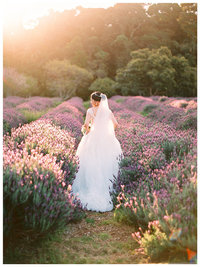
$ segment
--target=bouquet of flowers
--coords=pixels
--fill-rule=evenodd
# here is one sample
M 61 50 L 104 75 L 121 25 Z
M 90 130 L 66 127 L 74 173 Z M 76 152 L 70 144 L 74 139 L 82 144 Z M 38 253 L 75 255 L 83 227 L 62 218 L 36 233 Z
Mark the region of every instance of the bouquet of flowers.
M 91 128 L 91 123 L 89 123 L 88 129 L 89 127 L 88 131 L 89 130 L 86 134 L 86 127 L 85 125 L 86 124 L 82 125 L 81 131 L 83 135 L 87 134 L 89 132 Z

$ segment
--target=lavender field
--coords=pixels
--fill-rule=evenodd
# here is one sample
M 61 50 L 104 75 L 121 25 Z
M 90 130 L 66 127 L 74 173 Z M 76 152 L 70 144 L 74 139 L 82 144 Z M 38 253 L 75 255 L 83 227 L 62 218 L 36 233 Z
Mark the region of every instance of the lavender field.
M 113 211 L 108 213 L 109 220 L 105 220 L 104 215 L 98 214 L 99 218 L 104 218 L 101 224 L 97 224 L 97 213 L 84 211 L 79 200 L 71 195 L 71 185 L 78 169 L 78 158 L 74 155 L 82 136 L 81 129 L 86 111 L 83 100 L 77 96 L 63 102 L 60 98 L 52 98 L 32 97 L 28 99 L 19 97 L 8 97 L 4 99 L 3 173 L 4 207 L 4 263 L 157 263 L 196 263 L 197 245 L 197 98 L 191 98 L 124 96 L 114 96 L 109 99 L 109 105 L 120 125 L 116 130 L 116 136 L 120 143 L 125 157 L 120 164 L 120 171 L 113 184 L 114 190 L 111 194 L 115 207 Z M 60 229 L 67 229 L 67 227 L 78 229 L 79 234 L 76 240 L 67 231 L 61 234 L 69 241 L 65 244 L 66 250 L 57 248 L 49 252 L 41 252 L 43 256 L 35 257 L 39 251 L 32 250 L 31 245 L 22 250 L 23 245 L 16 245 L 19 240 L 28 240 L 32 242 Z M 121 246 L 115 247 L 116 236 L 121 240 L 125 236 L 130 239 Z M 72 257 L 72 249 L 80 251 L 79 260 Z M 87 222 L 92 230 L 86 233 L 86 227 L 82 222 Z M 101 232 L 97 239 L 97 230 L 101 225 Z M 107 243 L 107 249 L 101 247 L 103 241 Z M 108 232 L 107 225 L 112 225 L 112 232 Z M 43 255 L 55 254 L 60 256 L 49 257 Z M 80 247 L 83 241 L 85 248 Z

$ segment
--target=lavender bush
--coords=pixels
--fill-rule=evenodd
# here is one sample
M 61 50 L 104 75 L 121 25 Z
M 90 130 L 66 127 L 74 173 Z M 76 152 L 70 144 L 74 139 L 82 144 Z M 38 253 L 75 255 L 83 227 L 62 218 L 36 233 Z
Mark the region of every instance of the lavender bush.
M 70 195 L 70 187 L 66 188 L 63 172 L 53 158 L 48 155 L 39 154 L 33 150 L 31 155 L 29 155 L 27 150 L 22 151 L 18 151 L 18 155 L 11 153 L 11 151 L 6 151 L 10 158 L 15 157 L 10 160 L 15 163 L 11 165 L 7 164 L 4 165 L 4 213 L 4 232 L 5 236 L 11 235 L 13 231 L 28 230 L 34 232 L 45 232 L 50 229 L 54 229 L 66 225 L 70 220 L 82 218 L 81 206 L 79 202 Z M 6 163 L 8 163 L 8 159 L 6 159 Z
M 132 112 L 127 98 L 124 102 L 112 104 L 113 100 L 110 100 L 113 109 L 120 126 L 116 131 L 117 138 L 120 140 L 125 157 L 120 164 L 120 171 L 113 184 L 114 191 L 111 195 L 115 205 L 115 219 L 122 222 L 134 225 L 134 227 L 139 228 L 139 232 L 133 233 L 133 236 L 151 259 L 155 261 L 165 253 L 169 259 L 173 254 L 173 251 L 181 255 L 187 263 L 187 249 L 197 251 L 197 237 L 196 230 L 197 226 L 196 201 L 196 183 L 197 135 L 195 127 L 187 127 L 179 128 L 178 124 L 187 119 L 187 114 L 193 113 L 195 117 L 195 111 L 180 112 L 176 115 L 176 108 L 169 106 L 162 107 L 163 104 L 159 104 L 158 108 L 152 110 L 149 116 L 145 117 L 137 113 L 137 107 Z M 127 112 L 127 107 L 131 115 L 127 118 L 122 115 Z M 144 106 L 138 108 L 142 110 L 149 105 L 145 99 Z M 159 109 L 165 111 L 166 117 L 158 113 Z M 179 232 L 179 238 L 173 239 Z M 157 113 L 157 119 L 153 118 Z
M 47 119 L 51 120 L 54 124 L 61 126 L 62 129 L 66 129 L 70 134 L 71 136 L 75 138 L 75 148 L 77 148 L 79 142 L 82 135 L 81 132 L 81 127 L 83 123 L 83 115 L 84 113 L 79 110 L 83 110 L 83 106 L 81 109 L 81 103 L 79 99 L 80 98 L 76 98 L 68 101 L 66 101 L 59 105 L 55 108 L 51 110 L 41 117 L 41 119 Z
M 57 103 L 61 102 L 61 99 L 59 98 L 57 98 L 43 97 L 34 96 L 29 98 L 28 97 L 27 101 L 20 104 L 15 107 L 20 110 L 23 109 L 31 111 L 39 111 L 44 110 L 48 108 L 52 107 Z
M 6 108 L 15 107 L 20 104 L 22 104 L 22 103 L 27 101 L 28 99 L 29 98 L 25 98 L 17 96 L 9 96 L 5 98 L 3 98 L 3 107 Z
M 11 133 L 11 129 L 14 128 L 18 127 L 21 124 L 23 124 L 27 122 L 25 117 L 19 112 L 21 111 L 16 110 L 16 108 L 12 107 L 14 108 L 4 108 L 3 111 L 3 134 L 9 133 L 9 134 Z
M 74 198 L 70 193 L 71 183 L 75 176 L 75 174 L 78 169 L 78 160 L 75 156 L 75 149 L 74 151 L 75 140 L 67 131 L 62 129 L 59 126 L 53 125 L 50 121 L 41 119 L 11 130 L 11 136 L 4 135 L 4 215 L 4 230 L 5 236 L 10 236 L 14 232 L 18 231 L 21 232 L 27 230 L 37 233 L 63 226 L 71 220 L 80 219 L 84 214 L 81 209 L 80 201 Z

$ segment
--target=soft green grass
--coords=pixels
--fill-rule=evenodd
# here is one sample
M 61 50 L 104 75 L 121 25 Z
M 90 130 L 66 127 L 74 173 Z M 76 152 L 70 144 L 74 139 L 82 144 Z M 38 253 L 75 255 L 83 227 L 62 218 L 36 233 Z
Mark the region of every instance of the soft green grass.
M 150 113 L 159 106 L 152 104 L 148 104 L 150 105 L 146 105 L 143 110 L 144 111 L 140 112 L 141 115 L 146 116 Z
M 111 236 L 107 233 L 99 233 L 99 238 L 102 240 L 106 240 L 111 238 Z
M 62 230 L 49 234 L 46 238 L 41 238 L 31 241 L 24 236 L 22 240 L 14 244 L 4 254 L 4 264 L 140 264 L 151 263 L 150 258 L 143 253 L 138 251 L 139 245 L 135 242 L 131 236 L 131 233 L 135 231 L 133 227 L 115 222 L 113 218 L 113 213 L 107 214 L 95 213 L 89 213 L 86 219 L 84 219 L 79 223 L 74 224 L 72 223 Z M 167 259 L 163 257 L 159 259 L 159 263 L 180 263 L 180 258 L 174 259 Z
M 79 224 L 70 224 L 65 230 L 59 231 L 53 234 L 49 234 L 46 238 L 41 238 L 32 242 L 28 241 L 25 237 L 11 248 L 7 250 L 4 256 L 4 263 L 7 264 L 81 264 L 101 264 L 124 263 L 134 263 L 134 260 L 131 254 L 134 249 L 138 247 L 134 240 L 132 239 L 128 229 L 126 227 L 116 223 L 111 223 L 115 220 L 112 219 L 113 213 L 108 215 L 99 213 L 92 213 L 87 218 L 82 220 Z M 127 234 L 127 239 L 121 240 L 124 236 L 123 232 Z
M 23 109 L 19 111 L 23 114 L 27 121 L 29 123 L 36 120 L 46 113 L 48 113 L 46 112 L 50 109 L 46 110 L 38 111 L 32 111 Z
M 54 108 L 64 102 L 62 101 L 55 101 L 52 106 L 52 108 Z
M 121 98 L 116 100 L 114 100 L 118 103 L 122 103 L 126 100 L 122 98 Z
M 50 110 L 61 104 L 64 101 L 58 101 L 54 102 L 52 106 L 49 108 L 39 111 L 33 111 L 25 109 L 20 109 L 20 112 L 23 114 L 27 121 L 29 123 L 38 119 L 43 115 L 49 111 Z
M 84 101 L 83 104 L 84 108 L 87 109 L 90 107 L 90 100 L 86 101 Z
M 50 233 L 45 237 L 38 238 L 34 240 L 25 235 L 21 239 L 16 241 L 9 245 L 9 246 L 6 250 L 4 246 L 4 264 L 21 263 L 25 264 L 38 263 L 49 263 L 49 262 L 53 263 L 62 262 L 62 254 L 58 249 L 57 251 L 57 247 L 52 246 L 52 244 L 61 242 L 63 233 L 64 233 L 64 230 L 61 230 L 54 233 Z
M 94 225 L 95 221 L 93 218 L 86 218 L 85 221 L 90 224 Z

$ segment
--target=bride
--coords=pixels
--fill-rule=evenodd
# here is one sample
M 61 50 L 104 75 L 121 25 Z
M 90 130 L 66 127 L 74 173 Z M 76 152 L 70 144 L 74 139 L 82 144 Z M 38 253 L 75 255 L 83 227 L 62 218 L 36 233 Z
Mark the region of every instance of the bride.
M 116 139 L 114 131 L 118 124 L 112 112 L 109 108 L 106 95 L 96 91 L 91 94 L 90 99 L 92 107 L 87 110 L 85 122 L 83 126 L 85 132 L 78 146 L 76 154 L 78 156 L 80 165 L 72 186 L 72 192 L 77 195 L 81 202 L 83 207 L 84 207 L 88 210 L 98 211 L 103 212 L 113 210 L 113 203 L 112 203 L 109 191 L 112 191 L 112 181 L 118 174 L 120 160 L 123 155 L 119 141 Z

